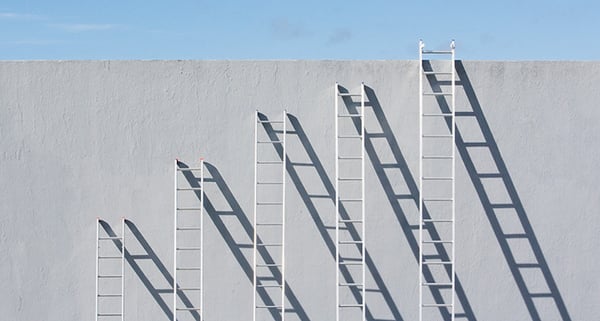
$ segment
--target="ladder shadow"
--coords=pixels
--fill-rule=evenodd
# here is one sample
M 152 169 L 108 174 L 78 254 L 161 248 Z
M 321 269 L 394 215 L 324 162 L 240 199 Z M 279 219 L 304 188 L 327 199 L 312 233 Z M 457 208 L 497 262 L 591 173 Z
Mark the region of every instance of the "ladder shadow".
M 288 134 L 294 134 L 298 139 L 309 160 L 307 163 L 295 162 L 290 159 L 288 154 L 287 171 L 293 183 L 301 197 L 312 219 L 328 249 L 335 261 L 335 239 L 331 237 L 328 230 L 335 230 L 335 227 L 327 226 L 321 217 L 316 200 L 328 199 L 335 205 L 334 193 L 335 195 L 335 188 L 301 124 L 295 116 L 288 114 L 288 118 L 294 131 L 288 131 Z M 380 292 L 390 311 L 395 320 L 404 320 L 385 283 L 375 264 L 366 249 L 365 254 L 365 261 L 366 267 L 375 282 L 377 289 L 367 289 L 367 293 Z M 310 193 L 302 181 L 301 175 L 297 169 L 300 167 L 313 167 L 322 184 L 326 191 L 326 194 L 319 195 Z M 354 281 L 348 268 L 340 265 L 339 269 L 345 281 L 351 283 Z M 360 235 L 356 228 L 352 224 L 348 224 L 346 227 L 353 239 L 358 239 Z M 366 316 L 368 321 L 388 321 L 375 318 L 369 308 L 367 300 L 366 305 Z M 361 292 L 359 288 L 353 287 L 350 289 L 356 301 L 361 300 Z M 342 204 L 340 204 L 340 216 L 344 219 L 349 219 L 348 214 Z M 276 137 L 271 136 L 272 128 L 266 128 L 271 139 L 276 139 Z M 276 145 L 277 152 L 281 155 L 282 149 Z
M 231 252 L 246 275 L 251 283 L 253 282 L 253 272 L 251 259 L 252 253 L 245 254 L 244 250 L 253 250 L 253 227 L 251 222 L 241 207 L 219 171 L 215 166 L 208 162 L 204 162 L 209 177 L 204 179 L 205 189 L 208 183 L 214 183 L 230 207 L 230 211 L 220 211 L 215 207 L 206 193 L 204 195 L 204 206 L 206 213 L 217 229 L 225 241 Z M 287 282 L 285 285 L 286 297 L 290 303 L 292 309 L 286 309 L 286 313 L 294 312 L 301 321 L 311 321 Z M 223 216 L 234 216 L 237 224 L 241 226 L 247 237 L 247 243 L 241 243 L 237 242 L 224 220 Z M 200 182 L 199 178 L 189 171 L 182 172 L 190 187 L 200 188 Z M 270 297 L 267 291 L 263 288 L 258 288 L 257 293 L 266 305 L 274 305 L 276 304 Z M 267 262 L 272 262 L 273 258 L 267 250 L 261 248 L 256 252 Z M 275 278 L 281 278 L 281 271 L 276 267 L 269 267 Z M 274 320 L 280 320 L 280 313 L 275 309 L 268 309 Z M 180 168 L 190 168 L 186 164 L 180 161 L 179 164 Z M 196 196 L 200 199 L 200 194 L 205 191 L 195 191 Z
M 144 260 L 150 260 L 162 275 L 166 283 L 172 285 L 173 283 L 173 278 L 164 264 L 157 255 L 143 235 L 132 221 L 125 219 L 125 225 L 128 230 L 134 237 L 136 242 L 140 245 L 144 252 L 141 254 L 131 254 L 126 245 L 124 257 L 127 263 L 132 269 L 166 316 L 167 320 L 173 321 L 172 311 L 167 301 L 161 296 L 165 294 L 173 294 L 173 288 L 157 288 L 152 282 L 138 262 Z M 109 236 L 117 236 L 111 226 L 106 222 L 101 220 L 100 224 Z M 191 305 L 191 302 L 184 293 L 179 292 L 178 296 L 186 306 Z M 196 311 L 190 311 L 195 320 L 200 321 L 200 314 Z M 121 241 L 116 239 L 112 242 L 120 251 L 121 247 Z
M 458 60 L 454 63 L 458 78 L 456 85 L 457 89 L 461 87 L 466 95 L 469 111 L 456 111 L 456 146 L 482 205 L 518 288 L 531 317 L 535 321 L 544 319 L 540 315 L 541 309 L 537 308 L 534 300 L 551 300 L 562 320 L 571 320 L 565 304 L 549 267 L 520 197 L 499 149 L 462 61 Z M 461 135 L 461 125 L 461 121 L 474 120 L 481 137 L 475 141 L 470 141 Z M 475 154 L 477 149 L 488 150 L 486 154 L 491 156 L 491 163 L 497 172 L 479 172 L 477 164 L 481 165 Z M 531 292 L 528 288 L 524 270 L 528 271 L 527 276 L 531 276 L 532 272 L 540 276 L 548 289 L 543 292 Z M 501 203 L 496 203 L 491 195 L 492 190 L 486 187 L 485 182 L 498 182 L 508 194 L 508 200 Z M 521 232 L 508 234 L 504 232 L 502 221 L 512 218 L 511 223 L 518 222 Z M 522 249 L 525 242 L 530 251 L 527 262 L 519 262 L 516 256 L 517 247 Z M 445 84 L 432 75 L 426 76 L 432 88 L 438 88 Z M 438 98 L 437 102 L 442 112 L 450 112 L 450 108 L 444 98 Z M 431 65 L 428 61 L 424 61 L 424 68 L 431 70 Z M 511 242 L 520 244 L 511 246 Z
M 419 244 L 418 239 L 415 235 L 419 229 L 419 224 L 411 224 L 402 205 L 403 201 L 408 201 L 414 209 L 418 209 L 419 191 L 417 182 L 412 175 L 402 152 L 373 89 L 365 85 L 365 92 L 366 98 L 365 110 L 370 107 L 375 118 L 380 127 L 381 132 L 376 133 L 365 129 L 365 150 L 370 160 L 375 172 L 402 230 L 416 261 L 419 261 Z M 455 293 L 463 311 L 455 313 L 455 319 L 463 319 L 471 321 L 477 320 L 472 309 L 458 276 L 455 276 Z M 386 169 L 398 170 L 408 189 L 408 193 L 396 194 L 392 180 L 386 173 Z M 390 152 L 396 162 L 390 163 L 383 163 L 375 147 L 374 139 L 383 139 L 388 148 L 385 152 Z M 437 254 L 435 258 L 445 261 L 451 259 L 443 244 L 434 244 Z M 440 304 L 445 303 L 441 288 L 430 287 L 430 291 L 435 303 Z M 430 234 L 432 239 L 439 239 L 439 234 L 433 224 L 424 224 L 423 232 Z M 349 112 L 355 112 L 359 106 L 349 97 L 343 97 L 344 104 Z M 433 273 L 429 267 L 423 265 L 423 276 L 425 282 L 435 282 Z M 448 307 L 438 307 L 443 320 L 453 320 Z M 424 218 L 431 218 L 425 207 L 423 212 Z M 451 267 L 445 266 L 446 273 L 451 277 Z M 355 120 L 355 126 L 358 131 L 360 127 L 359 120 Z M 346 88 L 340 86 L 340 92 L 349 92 Z

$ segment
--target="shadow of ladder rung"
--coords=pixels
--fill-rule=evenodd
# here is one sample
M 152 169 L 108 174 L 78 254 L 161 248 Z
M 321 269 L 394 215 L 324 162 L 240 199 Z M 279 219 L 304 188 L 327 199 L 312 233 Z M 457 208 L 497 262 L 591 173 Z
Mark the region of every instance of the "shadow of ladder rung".
M 533 299 L 542 298 L 553 300 L 558 312 L 563 320 L 571 320 L 543 254 L 510 175 L 501 155 L 492 133 L 461 62 L 457 60 L 456 65 L 458 79 L 456 88 L 462 87 L 469 102 L 470 111 L 456 111 L 456 146 L 477 192 L 507 262 L 533 321 L 542 319 Z M 477 148 L 487 149 L 494 165 L 495 171 L 479 172 L 470 151 Z M 479 130 L 476 136 L 484 138 L 482 140 L 466 141 L 461 134 L 459 121 L 469 117 L 474 118 Z M 524 270 L 536 270 L 541 274 L 547 288 L 544 292 L 533 292 L 528 289 L 527 282 L 523 274 Z M 490 186 L 502 186 L 509 198 L 508 202 L 491 199 L 491 192 L 484 183 L 484 179 Z M 516 248 L 523 248 L 522 244 L 511 246 L 510 240 L 527 241 L 528 256 L 531 260 L 520 262 L 515 255 Z M 522 232 L 514 233 L 504 233 L 507 226 L 503 226 L 500 217 L 506 222 L 518 222 Z M 447 112 L 449 107 L 445 100 L 438 99 L 438 103 L 442 112 Z M 435 76 L 428 76 L 427 78 L 431 86 L 436 86 L 437 80 Z M 509 215 L 513 215 L 512 220 Z M 511 214 L 507 214 L 510 210 Z

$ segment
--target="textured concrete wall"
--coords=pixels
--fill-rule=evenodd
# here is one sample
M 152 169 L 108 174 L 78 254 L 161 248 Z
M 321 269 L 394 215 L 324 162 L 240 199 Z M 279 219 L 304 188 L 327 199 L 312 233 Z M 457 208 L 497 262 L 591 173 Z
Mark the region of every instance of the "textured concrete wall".
M 288 125 L 295 130 L 287 136 L 290 161 L 310 164 L 288 166 L 287 275 L 289 290 L 287 320 L 333 320 L 335 315 L 334 204 L 331 198 L 334 181 L 334 81 L 354 92 L 365 82 L 370 103 L 366 110 L 367 150 L 367 300 L 369 320 L 416 320 L 418 313 L 418 272 L 416 241 L 418 165 L 418 64 L 414 61 L 187 61 L 67 62 L 0 62 L 0 313 L 5 320 L 81 321 L 94 318 L 95 217 L 100 216 L 118 232 L 122 215 L 130 220 L 125 230 L 127 249 L 125 311 L 127 320 L 169 320 L 172 303 L 171 287 L 173 254 L 173 161 L 175 157 L 194 167 L 202 156 L 208 162 L 206 195 L 210 205 L 206 222 L 206 320 L 250 320 L 252 315 L 251 250 L 253 199 L 253 152 L 254 110 L 258 109 L 271 118 L 280 118 L 284 107 L 290 113 Z M 461 320 L 594 320 L 600 314 L 597 260 L 600 198 L 598 191 L 600 151 L 598 117 L 600 63 L 591 62 L 466 62 L 457 64 L 460 82 L 457 88 L 458 125 L 456 275 L 460 285 L 456 301 Z M 430 100 L 429 108 L 445 108 L 444 101 Z M 442 319 L 442 313 L 434 309 L 431 319 Z

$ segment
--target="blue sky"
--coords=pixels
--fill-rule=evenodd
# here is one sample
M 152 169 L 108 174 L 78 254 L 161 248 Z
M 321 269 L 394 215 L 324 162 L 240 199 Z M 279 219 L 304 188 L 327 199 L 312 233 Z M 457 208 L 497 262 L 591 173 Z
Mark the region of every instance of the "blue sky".
M 0 60 L 56 59 L 417 59 L 417 41 L 422 38 L 430 49 L 444 49 L 452 38 L 457 41 L 457 58 L 472 60 L 600 60 L 600 1 L 526 1 L 505 0 L 501 1 L 386 1 L 382 0 L 362 1 L 312 0 L 292 1 L 225 1 L 182 0 L 164 1 L 113 0 L 97 1 L 48 1 L 4 0 L 0 3 Z

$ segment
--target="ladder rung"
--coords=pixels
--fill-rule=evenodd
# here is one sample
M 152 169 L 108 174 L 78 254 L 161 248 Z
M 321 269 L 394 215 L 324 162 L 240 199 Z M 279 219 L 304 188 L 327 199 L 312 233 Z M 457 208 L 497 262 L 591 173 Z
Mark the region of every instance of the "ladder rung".
M 427 265 L 449 265 L 453 264 L 453 261 L 423 261 L 422 264 Z
M 177 268 L 176 269 L 176 270 L 187 271 L 197 271 L 202 269 L 199 267 L 179 267 Z
M 429 201 L 446 202 L 453 202 L 454 200 L 450 198 L 424 198 L 423 201 Z
M 257 182 L 258 185 L 278 185 L 283 184 L 282 182 Z
M 99 256 L 98 259 L 121 259 L 124 257 L 122 256 Z
M 451 75 L 454 73 L 450 72 L 444 72 L 428 71 L 424 71 L 424 74 L 427 75 Z
M 346 93 L 338 93 L 338 96 L 344 97 L 357 96 L 362 96 L 362 94 Z
M 120 313 L 98 313 L 97 315 L 101 317 L 116 316 L 122 316 L 122 314 Z
M 361 181 L 362 179 L 362 177 L 347 177 L 343 178 L 338 178 L 339 181 Z
M 256 308 L 263 308 L 268 309 L 275 308 L 279 309 L 282 307 L 278 305 L 265 305 L 263 306 L 256 306 Z
M 359 114 L 339 114 L 336 116 L 341 117 L 360 117 L 363 115 Z
M 340 138 L 362 138 L 362 136 L 360 135 L 341 135 L 336 137 Z
M 439 244 L 454 243 L 454 241 L 438 240 L 433 240 L 429 241 L 423 241 L 423 243 L 430 244 Z
M 175 310 L 180 311 L 199 311 L 202 309 L 198 308 L 178 308 Z
M 361 307 L 362 309 L 363 305 L 364 304 L 341 304 L 338 306 L 342 308 L 351 307 Z
M 195 210 L 200 210 L 203 208 L 197 207 L 184 207 L 180 208 L 177 208 L 178 211 L 182 211 Z
M 122 278 L 122 275 L 98 275 L 98 278 Z
M 184 288 L 180 287 L 179 286 L 178 291 L 199 291 L 202 289 L 199 287 L 194 287 Z
M 178 171 L 193 171 L 202 170 L 202 168 L 177 168 Z
M 261 144 L 276 143 L 283 143 L 283 141 L 257 141 L 257 144 Z
M 178 227 L 177 230 L 201 230 L 201 228 L 199 227 Z
M 280 289 L 281 285 L 277 284 L 273 284 L 265 285 L 259 284 L 255 286 L 258 288 L 268 288 L 279 287 Z
M 280 121 L 276 120 L 271 121 L 269 120 L 259 120 L 258 123 L 283 123 L 283 121 L 279 120 Z
M 439 304 L 435 303 L 437 304 L 422 304 L 423 307 L 451 307 L 454 305 L 445 303 L 443 304 Z
M 102 240 L 120 240 L 123 238 L 121 237 L 100 237 L 97 239 Z
M 422 156 L 423 159 L 451 159 L 454 157 L 450 155 L 428 155 L 426 156 Z
M 422 114 L 422 116 L 429 117 L 433 117 L 437 116 L 442 117 L 449 117 L 453 116 L 453 113 L 424 113 L 426 114 Z
M 280 243 L 259 243 L 261 244 L 256 244 L 257 247 L 267 247 L 271 246 L 275 247 L 282 246 L 282 244 Z
M 361 283 L 339 283 L 339 286 L 347 286 L 349 287 L 356 286 L 360 287 L 364 285 Z
M 362 241 L 339 241 L 338 244 L 361 244 L 364 242 Z
M 202 190 L 202 188 L 198 187 L 193 187 L 191 188 L 177 188 L 178 191 L 191 191 Z
M 421 136 L 425 138 L 449 138 L 454 136 L 450 134 L 425 134 Z
M 452 94 L 453 93 L 443 92 L 423 92 L 423 95 L 426 96 L 451 96 Z
M 257 164 L 282 164 L 282 161 L 257 161 Z
M 260 267 L 280 267 L 283 265 L 281 264 L 258 264 L 255 266 Z
M 176 248 L 176 250 L 201 250 L 201 248 L 199 247 L 180 247 Z
M 433 282 L 431 283 L 422 283 L 423 286 L 451 286 L 454 284 L 452 283 L 437 283 Z
M 257 223 L 254 225 L 261 226 L 280 226 L 283 224 L 281 223 Z
M 280 202 L 257 202 L 256 205 L 281 205 L 284 203 Z
M 349 160 L 362 159 L 362 156 L 338 156 L 338 159 L 343 160 Z
M 424 180 L 451 180 L 454 178 L 452 177 L 438 177 L 430 176 L 426 176 L 421 178 Z
M 337 264 L 342 265 L 362 265 L 362 262 L 340 262 Z
M 428 223 L 426 222 L 431 222 L 435 223 L 440 222 L 453 222 L 453 220 L 451 219 L 423 219 L 423 222 Z
M 360 199 L 340 199 L 342 198 L 338 199 L 338 201 L 343 202 L 361 202 L 364 200 Z
M 452 54 L 453 52 L 454 51 L 449 51 L 431 50 L 422 50 L 422 53 L 425 54 Z
M 339 223 L 363 223 L 363 220 L 361 219 L 345 219 L 341 220 L 338 220 Z
M 123 295 L 121 294 L 98 294 L 98 297 L 120 297 Z

